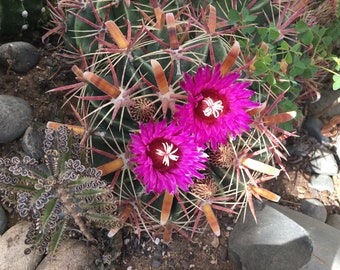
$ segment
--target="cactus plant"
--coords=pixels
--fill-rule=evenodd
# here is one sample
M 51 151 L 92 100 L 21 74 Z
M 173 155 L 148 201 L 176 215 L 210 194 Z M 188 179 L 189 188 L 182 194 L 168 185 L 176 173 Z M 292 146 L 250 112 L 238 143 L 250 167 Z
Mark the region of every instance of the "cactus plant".
M 92 164 L 97 170 L 102 172 L 101 179 L 105 181 L 117 199 L 117 210 L 121 223 L 133 226 L 139 235 L 144 231 L 152 237 L 163 232 L 165 242 L 170 241 L 171 233 L 174 229 L 189 239 L 207 223 L 216 235 L 221 235 L 215 212 L 238 215 L 248 204 L 254 216 L 253 197 L 278 201 L 280 197 L 261 187 L 263 182 L 275 178 L 285 169 L 281 160 L 284 156 L 284 140 L 292 134 L 292 120 L 298 113 L 298 107 L 294 102 L 303 89 L 298 83 L 298 78 L 312 76 L 310 56 L 310 34 L 316 34 L 303 27 L 297 27 L 304 13 L 305 5 L 295 6 L 293 15 L 291 0 L 282 5 L 280 1 L 184 1 L 94 1 L 59 0 L 55 4 L 48 2 L 54 27 L 44 35 L 43 40 L 52 34 L 59 34 L 65 46 L 64 56 L 76 62 L 72 69 L 77 82 L 50 91 L 66 91 L 65 95 L 72 105 L 78 123 L 61 123 L 49 122 L 46 127 L 57 130 L 62 126 L 66 126 L 82 137 L 81 146 L 89 150 Z M 114 237 L 120 227 L 112 226 L 107 234 Z
M 249 112 L 263 101 L 259 95 L 250 90 L 250 82 L 246 75 L 250 67 L 233 35 L 252 25 L 227 24 L 229 19 L 226 13 L 234 7 L 232 2 L 220 1 L 216 3 L 173 1 L 159 3 L 155 1 L 126 2 L 115 5 L 109 1 L 90 1 L 81 5 L 71 1 L 61 1 L 54 9 L 66 17 L 67 27 L 60 32 L 71 58 L 78 53 L 83 60 L 80 64 L 73 67 L 78 83 L 52 90 L 56 91 L 69 90 L 67 95 L 78 97 L 79 112 L 89 108 L 80 118 L 92 124 L 82 128 L 81 134 L 93 134 L 103 131 L 100 136 L 89 136 L 95 156 L 93 161 L 108 181 L 110 174 L 113 180 L 110 185 L 119 199 L 122 219 L 136 227 L 138 232 L 145 231 L 156 234 L 163 230 L 165 240 L 171 237 L 167 234 L 174 229 L 186 236 L 187 229 L 192 230 L 190 237 L 200 228 L 203 212 L 216 235 L 220 235 L 213 210 L 237 214 L 251 199 L 250 186 L 254 190 L 258 185 L 255 179 L 261 178 L 261 174 L 274 177 L 278 175 L 279 170 L 274 168 L 274 160 L 280 163 L 281 154 L 277 147 L 282 146 L 277 136 L 276 120 L 263 127 L 263 122 L 271 111 L 260 112 L 260 120 L 256 121 Z M 208 155 L 211 160 L 226 145 L 230 145 L 230 163 L 226 166 L 215 166 L 211 161 L 202 166 Z M 208 189 L 214 187 L 209 198 L 196 191 L 203 185 Z M 185 154 L 194 141 L 194 147 L 191 151 L 191 160 Z M 279 96 L 267 88 L 265 95 Z M 285 120 L 290 120 L 295 116 L 287 112 Z M 256 127 L 264 129 L 266 136 L 261 135 Z M 50 32 L 61 30 L 60 24 L 56 22 L 56 28 Z M 245 151 L 261 153 L 247 156 Z M 108 235 L 112 236 L 117 232 L 114 227 Z M 265 168 L 257 173 L 259 163 Z M 193 152 L 195 147 L 200 149 L 201 154 Z M 184 161 L 189 167 L 180 167 Z M 280 95 L 279 101 L 284 100 L 284 95 Z M 179 137 L 182 132 L 186 140 Z M 50 127 L 59 125 L 51 122 Z M 224 159 L 225 152 L 220 152 Z M 234 10 L 245 8 L 240 6 Z M 258 7 L 253 7 L 255 13 Z
M 32 249 L 36 249 L 41 253 L 48 253 L 53 254 L 70 230 L 79 230 L 89 242 L 97 241 L 92 234 L 94 226 L 110 229 L 116 226 L 120 226 L 120 221 L 114 214 L 116 210 L 115 197 L 104 181 L 100 180 L 101 172 L 93 168 L 84 166 L 84 158 L 79 143 L 79 136 L 75 136 L 67 127 L 59 127 L 56 131 L 49 129 L 45 130 L 44 153 L 44 162 L 40 163 L 27 155 L 22 160 L 17 157 L 0 159 L 0 189 L 3 194 L 3 198 L 7 203 L 14 204 L 20 216 L 24 218 L 28 216 L 32 217 L 32 223 L 26 237 L 26 244 L 31 245 L 24 253 L 29 253 Z
M 0 34 L 5 37 L 17 38 L 23 36 L 27 32 L 40 29 L 48 20 L 48 10 L 47 10 L 43 0 L 34 0 L 30 1 L 26 0 L 0 0 Z

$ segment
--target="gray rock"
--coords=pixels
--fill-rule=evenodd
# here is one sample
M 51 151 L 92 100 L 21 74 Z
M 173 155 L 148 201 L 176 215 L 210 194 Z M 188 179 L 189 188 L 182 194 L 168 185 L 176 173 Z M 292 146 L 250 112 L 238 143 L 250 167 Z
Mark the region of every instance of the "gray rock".
M 100 269 L 94 263 L 96 258 L 100 258 L 98 251 L 78 240 L 72 239 L 68 239 L 61 243 L 54 255 L 47 255 L 41 262 L 35 270 L 58 270 L 62 269 L 83 270 L 85 269 L 92 270 Z
M 38 49 L 29 43 L 21 41 L 6 43 L 0 46 L 0 64 L 3 66 L 8 67 L 12 70 L 18 73 L 24 73 L 28 71 L 37 65 L 40 59 L 40 54 Z
M 271 207 L 265 206 L 262 211 L 257 211 L 257 225 L 248 208 L 244 221 L 241 217 L 230 234 L 229 243 L 229 258 L 233 261 L 235 270 L 239 270 L 243 269 L 250 270 L 266 269 L 267 270 L 276 270 L 299 269 L 304 265 L 308 263 L 311 258 L 313 249 L 311 240 L 306 231 L 292 220 Z
M 338 232 L 338 230 L 318 220 L 287 208 L 273 203 L 268 203 L 268 205 L 279 211 L 283 214 L 294 221 L 306 230 L 309 236 L 312 240 L 313 248 L 313 253 L 311 259 L 301 270 L 336 270 L 340 269 L 340 235 Z
M 305 199 L 301 201 L 301 212 L 309 216 L 317 219 L 323 222 L 325 222 L 327 218 L 327 211 L 325 207 L 319 200 L 315 199 Z
M 35 270 L 37 266 L 41 260 L 42 256 L 37 251 L 33 251 L 29 254 L 25 256 L 24 252 L 29 246 L 25 244 L 26 234 L 28 231 L 30 224 L 29 222 L 20 222 L 15 225 L 7 230 L 0 238 L 0 270 L 7 270 L 11 269 L 20 270 Z
M 328 190 L 330 193 L 334 193 L 334 185 L 332 177 L 331 177 L 328 175 L 312 175 L 311 177 L 309 186 L 314 189 L 318 190 L 319 191 L 324 191 Z
M 33 118 L 32 111 L 30 105 L 26 101 L 21 98 L 13 96 L 7 95 L 0 95 L 0 143 L 7 143 L 14 140 L 24 133 L 24 132 L 29 125 Z
M 334 215 L 330 215 L 327 219 L 327 222 L 326 223 L 331 226 L 339 230 L 340 230 L 340 215 L 338 214 L 332 214 Z
M 36 128 L 31 125 L 26 130 L 22 138 L 22 147 L 25 153 L 31 157 L 37 160 L 38 160 L 44 155 L 43 146 L 43 139 Z
M 322 117 L 329 118 L 340 114 L 340 103 L 338 102 L 337 101 L 340 96 L 340 91 L 333 91 L 330 86 L 330 88 L 328 89 L 322 89 L 322 91 L 320 91 L 321 95 L 321 97 L 318 101 L 318 102 L 312 104 L 312 106 L 309 106 L 309 114 L 312 115 L 322 115 Z M 332 104 L 337 103 L 335 106 L 331 107 Z
M 321 134 L 321 130 L 323 126 L 323 124 L 321 120 L 317 118 L 309 117 L 311 118 L 306 118 L 306 119 L 303 123 L 302 128 L 303 128 L 307 131 L 308 135 L 313 137 L 317 139 L 318 142 L 320 142 L 324 141 L 329 142 L 329 138 L 326 137 Z
M 229 257 L 234 263 L 234 270 L 256 270 L 261 269 L 272 270 L 285 270 L 289 269 L 300 270 L 308 269 L 315 270 L 335 270 L 340 269 L 340 235 L 336 229 L 316 219 L 277 204 L 267 202 L 263 209 L 256 211 L 258 223 L 256 224 L 249 210 L 246 211 L 245 219 L 240 218 L 230 235 L 229 242 Z
M 8 221 L 7 216 L 4 210 L 0 204 L 0 235 L 1 235 L 6 231 L 7 227 L 7 225 Z
M 338 172 L 338 166 L 333 154 L 332 153 L 325 150 L 317 149 L 311 154 L 310 161 L 312 170 L 317 174 L 332 175 L 336 175 Z

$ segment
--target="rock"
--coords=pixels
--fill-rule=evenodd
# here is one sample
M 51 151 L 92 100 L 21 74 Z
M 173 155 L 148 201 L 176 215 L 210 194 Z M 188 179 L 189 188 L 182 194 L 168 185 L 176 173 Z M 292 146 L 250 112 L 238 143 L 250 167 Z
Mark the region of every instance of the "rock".
M 31 157 L 37 160 L 38 160 L 44 155 L 43 146 L 43 139 L 40 135 L 36 128 L 32 126 L 29 126 L 26 130 L 22 138 L 22 147 L 25 153 Z
M 6 231 L 7 227 L 7 223 L 8 221 L 7 216 L 4 210 L 0 204 L 0 235 L 1 235 Z
M 0 143 L 7 143 L 14 140 L 24 133 L 24 132 L 30 123 L 33 119 L 32 112 L 30 105 L 26 101 L 21 98 L 13 96 L 7 95 L 0 95 Z
M 327 218 L 327 211 L 325 207 L 319 200 L 315 199 L 305 199 L 301 201 L 301 212 L 309 216 L 317 219 L 323 222 L 325 222 Z
M 318 220 L 287 208 L 273 203 L 267 203 L 272 207 L 296 222 L 298 224 L 307 232 L 309 236 L 312 240 L 313 248 L 313 254 L 310 261 L 301 269 L 309 269 L 336 270 L 340 269 L 340 235 L 338 230 Z
M 311 177 L 309 186 L 314 189 L 318 190 L 319 191 L 329 191 L 332 195 L 334 192 L 334 185 L 332 177 L 331 177 L 328 175 L 312 175 Z
M 304 122 L 303 123 L 302 128 L 303 128 L 307 131 L 308 135 L 313 137 L 317 139 L 318 142 L 320 142 L 324 141 L 329 142 L 329 138 L 326 137 L 321 134 L 321 130 L 323 126 L 323 124 L 321 120 L 317 118 L 309 117 L 311 118 L 306 118 Z
M 25 256 L 24 252 L 29 246 L 25 244 L 26 234 L 28 231 L 30 224 L 29 222 L 20 222 L 15 225 L 7 230 L 0 238 L 0 270 L 6 270 L 10 269 L 21 270 L 35 270 L 37 266 L 41 260 L 42 256 L 37 251 L 33 251 L 29 254 Z
M 295 144 L 287 145 L 286 148 L 290 156 L 304 157 L 308 158 L 308 155 L 312 150 L 315 145 L 318 144 L 318 141 L 313 137 L 307 135 L 297 138 L 296 142 L 293 143 Z
M 10 66 L 10 69 L 18 73 L 24 73 L 28 71 L 37 65 L 40 59 L 40 54 L 38 49 L 29 43 L 21 41 L 6 43 L 0 46 L 0 64 L 6 67 Z
M 317 174 L 332 175 L 336 175 L 338 172 L 338 166 L 336 161 L 332 153 L 325 150 L 316 149 L 311 155 L 310 160 L 312 170 Z
M 78 240 L 73 239 L 69 239 L 62 242 L 58 248 L 54 255 L 48 255 L 44 258 L 36 269 L 37 270 L 61 270 L 59 269 L 68 270 L 84 270 L 82 269 L 95 270 L 99 268 L 94 264 L 95 260 L 100 257 L 98 251 L 87 245 L 83 242 Z
M 339 230 L 340 230 L 340 215 L 338 214 L 332 214 L 334 215 L 330 215 L 327 219 L 327 222 L 326 223 L 331 226 Z
M 256 210 L 257 222 L 256 224 L 248 208 L 244 219 L 240 218 L 230 235 L 229 242 L 229 257 L 234 264 L 234 269 L 239 270 L 243 269 L 252 270 L 264 269 L 268 270 L 305 269 L 335 270 L 340 269 L 340 235 L 336 229 L 318 220 L 298 212 L 274 203 L 267 202 L 262 210 Z
M 311 259 L 313 247 L 307 232 L 292 220 L 288 218 L 276 210 L 269 206 L 265 206 L 262 210 L 257 212 L 257 225 L 249 210 L 247 210 L 245 220 L 240 218 L 230 235 L 229 242 L 229 258 L 234 262 L 234 269 L 239 270 L 243 269 L 252 270 L 262 269 L 273 270 L 299 269 Z
M 309 106 L 309 114 L 312 115 L 322 115 L 322 117 L 329 118 L 340 114 L 340 103 L 332 107 L 331 106 L 340 96 L 340 91 L 333 91 L 330 86 L 330 88 L 328 89 L 322 89 L 322 91 L 320 91 L 321 95 L 321 98 L 311 106 Z

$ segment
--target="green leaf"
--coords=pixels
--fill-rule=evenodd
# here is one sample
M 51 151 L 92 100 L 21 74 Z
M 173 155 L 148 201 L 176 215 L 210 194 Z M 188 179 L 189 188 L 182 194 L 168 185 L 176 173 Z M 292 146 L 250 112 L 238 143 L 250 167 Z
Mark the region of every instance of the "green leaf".
M 58 223 L 58 226 L 56 231 L 52 234 L 50 243 L 49 244 L 49 251 L 48 249 L 49 254 L 53 255 L 57 249 L 57 248 L 62 240 L 63 239 L 63 235 L 67 224 L 67 220 L 63 220 L 63 221 Z
M 333 86 L 333 90 L 337 90 L 340 89 L 340 75 L 338 74 L 334 74 L 333 77 L 333 82 L 334 80 Z
M 269 37 L 271 41 L 273 41 L 277 39 L 280 35 L 279 31 L 277 29 L 273 28 L 269 29 Z
M 292 45 L 291 52 L 299 53 L 300 51 L 301 45 L 298 43 L 296 43 L 293 47 Z
M 305 22 L 301 21 L 300 21 L 296 24 L 295 29 L 296 31 L 300 33 L 307 31 L 309 29 L 307 24 Z
M 231 9 L 228 14 L 228 17 L 230 21 L 230 23 L 234 23 L 240 21 L 240 16 L 238 11 L 233 9 Z
M 290 50 L 289 49 L 289 44 L 284 40 L 283 40 L 280 45 L 279 49 L 286 51 Z
M 304 34 L 299 35 L 299 37 L 301 40 L 303 44 L 308 45 L 312 43 L 314 37 L 312 32 L 313 31 L 309 30 L 303 33 Z
M 42 213 L 41 217 L 41 221 L 42 227 L 45 227 L 51 216 L 54 212 L 55 207 L 58 201 L 57 199 L 50 199 L 45 206 Z
M 275 85 L 276 83 L 276 81 L 274 75 L 272 73 L 268 73 L 264 79 L 264 80 L 270 84 L 271 85 Z
M 256 61 L 254 65 L 256 69 L 256 70 L 254 74 L 256 76 L 257 76 L 264 73 L 268 70 L 268 68 L 263 62 L 259 61 L 257 61 L 257 63 Z
M 285 57 L 285 59 L 287 63 L 288 64 L 292 64 L 293 58 L 290 52 L 288 52 Z

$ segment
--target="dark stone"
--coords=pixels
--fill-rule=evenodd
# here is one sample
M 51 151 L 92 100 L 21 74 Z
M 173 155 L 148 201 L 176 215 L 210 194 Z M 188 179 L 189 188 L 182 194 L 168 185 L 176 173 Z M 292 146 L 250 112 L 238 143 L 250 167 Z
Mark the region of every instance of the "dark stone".
M 43 139 L 36 128 L 32 126 L 29 126 L 26 130 L 22 138 L 22 147 L 25 153 L 31 157 L 37 160 L 39 160 L 44 155 L 43 148 Z
M 340 230 L 340 215 L 338 214 L 332 214 L 334 215 L 330 215 L 327 219 L 327 222 L 326 223 L 331 226 L 339 230 Z
M 314 218 L 274 203 L 266 202 L 263 210 L 257 211 L 256 214 L 258 222 L 256 224 L 248 208 L 244 219 L 241 217 L 231 233 L 229 241 L 229 256 L 234 264 L 234 270 L 253 270 L 263 269 L 268 270 L 306 269 L 321 270 L 335 270 L 340 269 L 340 235 L 338 230 Z
M 321 141 L 328 142 L 329 142 L 329 138 L 326 137 L 321 134 L 321 130 L 323 126 L 323 124 L 321 120 L 317 118 L 314 118 L 310 117 L 312 118 L 307 118 L 303 123 L 302 128 L 303 128 L 307 131 L 308 135 L 313 137 L 317 139 L 318 142 L 323 142 Z
M 6 231 L 7 227 L 7 223 L 8 221 L 7 216 L 4 210 L 0 204 L 0 235 L 1 235 Z
M 12 70 L 18 73 L 25 73 L 30 70 L 37 65 L 40 60 L 40 54 L 38 49 L 29 43 L 21 41 L 6 43 L 0 46 L 0 64 L 3 66 L 8 67 Z
M 241 216 L 230 235 L 229 244 L 229 257 L 234 264 L 234 269 L 259 270 L 257 269 L 276 270 L 299 269 L 303 266 L 308 263 L 311 258 L 313 249 L 311 240 L 306 231 L 295 222 L 270 206 L 265 206 L 263 209 L 257 212 L 257 225 L 248 208 L 244 221 Z
M 32 111 L 30 105 L 26 101 L 21 98 L 13 96 L 7 95 L 0 95 L 0 143 L 7 143 L 12 141 L 22 135 L 33 119 Z
M 323 222 L 325 222 L 327 218 L 327 211 L 325 207 L 319 200 L 315 199 L 303 199 L 301 203 L 301 212 L 309 216 L 317 219 Z

